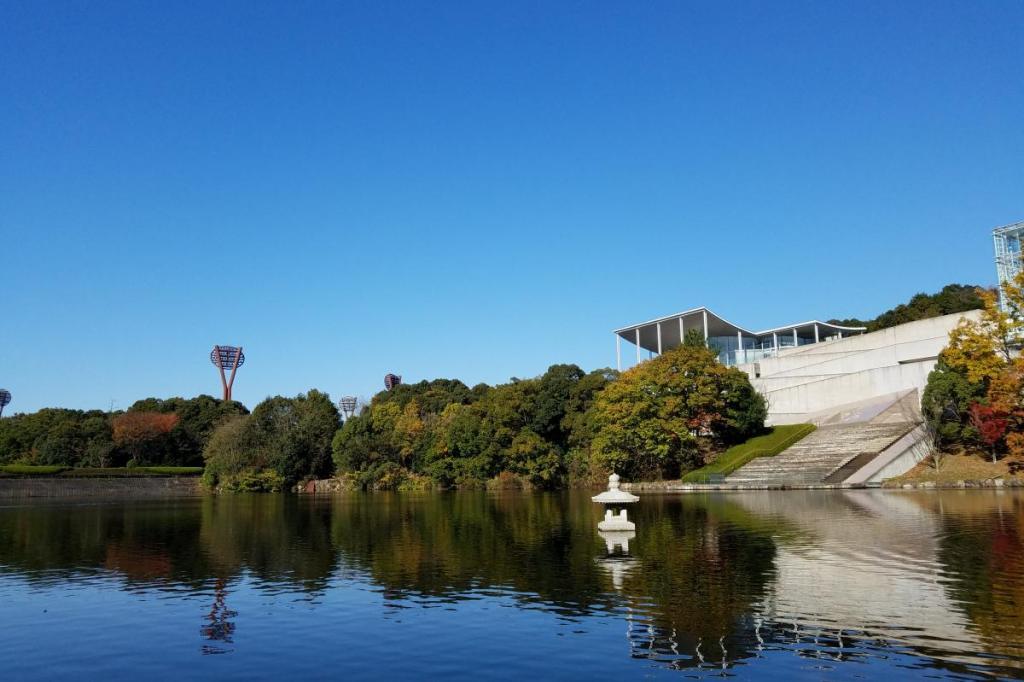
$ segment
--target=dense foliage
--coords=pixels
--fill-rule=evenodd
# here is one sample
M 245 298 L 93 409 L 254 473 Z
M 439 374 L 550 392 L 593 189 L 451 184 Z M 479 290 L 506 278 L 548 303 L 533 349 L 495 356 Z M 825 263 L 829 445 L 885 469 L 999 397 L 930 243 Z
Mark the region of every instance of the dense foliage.
M 1024 272 L 1011 283 L 1003 285 L 1007 309 L 1000 309 L 994 292 L 981 291 L 984 307 L 980 321 L 963 320 L 951 331 L 949 344 L 930 376 L 922 398 L 922 408 L 935 433 L 940 449 L 983 448 L 995 460 L 1004 456 L 1010 456 L 1016 466 L 1024 466 L 1024 359 L 1019 352 L 1024 341 L 1020 320 L 1024 320 Z
M 592 446 L 594 461 L 601 469 L 615 470 L 629 479 L 674 478 L 685 472 L 701 466 L 723 447 L 742 442 L 762 431 L 767 413 L 766 401 L 754 390 L 745 372 L 719 364 L 714 352 L 703 347 L 685 344 L 626 372 L 597 397 L 592 416 L 596 429 Z
M 985 304 L 980 294 L 982 288 L 972 285 L 949 284 L 936 294 L 917 293 L 907 302 L 885 312 L 873 319 L 865 320 L 854 318 L 842 320 L 831 320 L 832 323 L 848 326 L 864 326 L 871 332 L 918 320 L 982 308 Z
M 14 463 L 76 467 L 157 466 L 201 466 L 203 448 L 215 425 L 227 417 L 247 413 L 245 407 L 236 402 L 224 402 L 205 395 L 191 399 L 175 398 L 164 400 L 154 398 L 138 401 L 125 412 L 110 412 L 47 408 L 34 413 L 18 414 L 0 420 L 0 464 Z
M 305 479 L 326 477 L 332 472 L 331 449 L 332 439 L 339 426 L 339 413 L 327 394 L 313 390 L 294 398 L 271 397 L 258 404 L 251 414 L 232 418 L 215 429 L 204 451 L 206 467 L 204 478 L 209 485 L 228 490 L 277 490 Z
M 129 466 L 205 466 L 204 482 L 219 490 L 282 490 L 300 482 L 337 475 L 362 488 L 381 489 L 471 486 L 525 487 L 551 489 L 605 477 L 613 469 L 629 478 L 674 477 L 699 465 L 729 446 L 762 431 L 767 406 L 741 371 L 724 367 L 698 336 L 690 335 L 682 346 L 621 375 L 607 368 L 587 373 L 574 364 L 555 364 L 539 377 L 470 388 L 460 381 L 445 379 L 402 385 L 376 395 L 360 414 L 341 425 L 337 409 L 325 393 L 313 390 L 294 398 L 268 397 L 249 414 L 241 404 L 204 397 L 141 400 L 124 413 L 48 409 L 0 420 L 0 465 L 94 468 Z
M 333 450 L 339 473 L 355 476 L 361 486 L 372 488 L 416 487 L 434 483 L 446 486 L 481 484 L 497 477 L 510 484 L 552 488 L 560 486 L 585 457 L 592 430 L 587 414 L 596 394 L 616 375 L 610 369 L 587 373 L 574 365 L 555 365 L 537 379 L 513 379 L 510 383 L 493 387 L 481 384 L 471 389 L 458 381 L 442 379 L 401 386 L 377 395 L 358 417 L 348 420 L 334 439 Z

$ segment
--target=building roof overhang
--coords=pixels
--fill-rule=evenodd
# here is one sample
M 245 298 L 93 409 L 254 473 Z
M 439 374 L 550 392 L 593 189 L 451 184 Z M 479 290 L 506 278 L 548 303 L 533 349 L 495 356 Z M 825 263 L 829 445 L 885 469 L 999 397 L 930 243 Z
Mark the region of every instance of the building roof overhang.
M 662 325 L 662 344 L 666 347 L 672 347 L 681 343 L 681 330 L 703 329 L 703 316 L 708 315 L 708 337 L 733 336 L 738 333 L 750 337 L 760 337 L 783 332 L 811 330 L 817 325 L 820 333 L 838 332 L 865 333 L 867 327 L 842 326 L 819 320 L 810 320 L 757 331 L 744 328 L 734 324 L 707 308 L 702 306 L 670 315 L 623 327 L 613 330 L 616 335 L 634 344 L 639 330 L 640 346 L 646 350 L 658 352 L 658 326 Z M 677 324 L 664 325 L 667 322 L 677 322 Z M 678 324 L 679 319 L 683 321 L 682 325 Z

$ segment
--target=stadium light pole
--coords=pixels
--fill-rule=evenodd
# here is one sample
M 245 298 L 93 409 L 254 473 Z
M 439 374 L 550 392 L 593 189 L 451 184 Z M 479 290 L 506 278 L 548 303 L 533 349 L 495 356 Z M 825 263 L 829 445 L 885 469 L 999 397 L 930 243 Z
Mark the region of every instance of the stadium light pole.
M 402 378 L 401 376 L 389 373 L 384 378 L 385 389 L 389 391 L 402 383 Z
M 11 402 L 12 396 L 10 392 L 6 389 L 0 389 L 0 417 L 2 417 L 3 409 L 6 406 Z
M 232 389 L 237 369 L 245 363 L 245 357 L 241 347 L 216 345 L 211 352 L 210 357 L 211 362 L 218 368 L 223 388 L 223 400 L 227 401 L 232 399 Z M 230 370 L 230 376 L 226 375 L 226 370 Z
M 339 401 L 339 407 L 342 412 L 344 420 L 346 421 L 355 415 L 357 404 L 357 398 L 354 396 L 343 396 Z

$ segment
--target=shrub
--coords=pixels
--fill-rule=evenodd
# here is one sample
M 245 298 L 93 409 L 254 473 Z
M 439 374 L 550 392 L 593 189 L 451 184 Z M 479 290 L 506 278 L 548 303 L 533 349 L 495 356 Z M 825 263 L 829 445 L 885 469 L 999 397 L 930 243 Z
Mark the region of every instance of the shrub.
M 265 470 L 261 471 L 244 471 L 222 480 L 218 489 L 227 492 L 281 492 L 286 486 L 284 479 L 276 472 L 272 470 Z

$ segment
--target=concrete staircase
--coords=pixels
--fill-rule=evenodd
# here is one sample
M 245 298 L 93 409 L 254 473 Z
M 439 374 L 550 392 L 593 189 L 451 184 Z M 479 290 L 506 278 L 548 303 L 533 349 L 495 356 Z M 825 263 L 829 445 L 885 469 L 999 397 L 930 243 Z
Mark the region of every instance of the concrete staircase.
M 806 421 L 819 425 L 816 431 L 776 456 L 756 458 L 727 477 L 726 484 L 756 487 L 771 487 L 840 484 L 844 483 L 873 484 L 885 477 L 899 474 L 909 469 L 927 453 L 929 442 L 922 425 L 917 390 L 909 390 L 838 406 L 832 409 L 806 415 Z
M 836 424 L 824 426 L 778 455 L 771 457 L 756 458 L 727 477 L 727 484 L 767 486 L 806 485 L 842 482 L 847 476 L 835 476 L 851 463 L 857 465 L 849 474 L 860 468 L 859 464 L 871 459 L 917 427 L 915 423 L 898 422 L 877 424 L 867 423 Z

